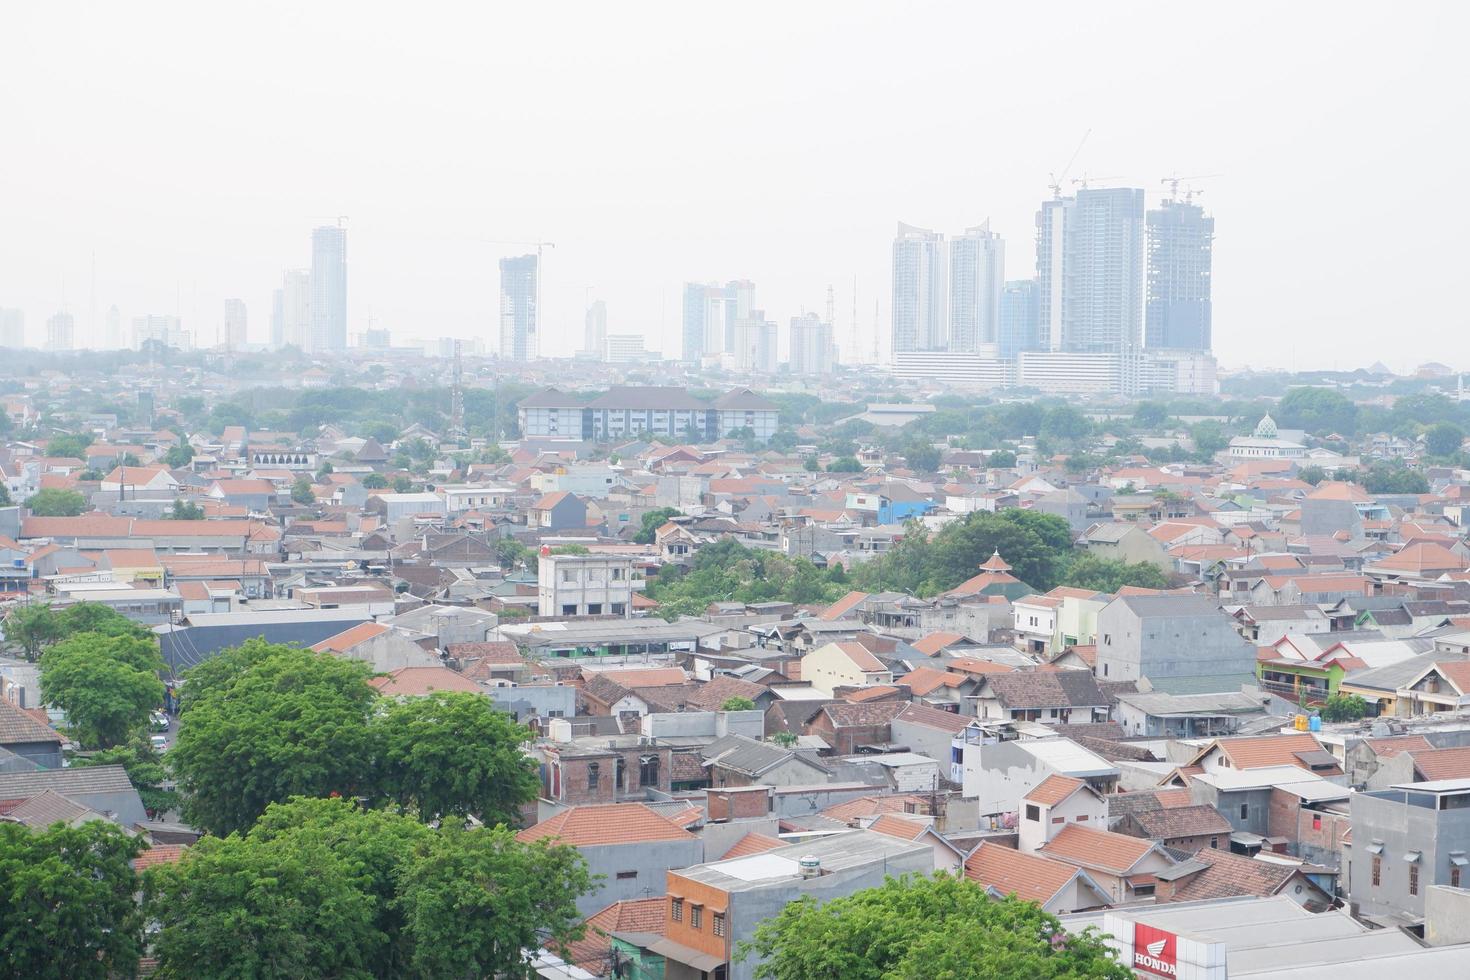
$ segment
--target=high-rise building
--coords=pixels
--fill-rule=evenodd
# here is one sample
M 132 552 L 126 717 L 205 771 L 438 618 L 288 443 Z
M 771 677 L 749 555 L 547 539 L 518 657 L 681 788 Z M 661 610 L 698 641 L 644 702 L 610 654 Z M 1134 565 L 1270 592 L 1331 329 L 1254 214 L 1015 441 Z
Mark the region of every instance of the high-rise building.
M 269 346 L 273 349 L 280 349 L 285 343 L 284 289 L 279 287 L 272 291 L 272 304 L 271 327 Z
M 292 345 L 304 351 L 314 350 L 313 318 L 312 313 L 313 283 L 311 272 L 307 269 L 292 269 L 284 271 L 282 290 L 283 329 L 282 346 Z
M 46 348 L 52 351 L 68 351 L 74 349 L 75 341 L 75 321 L 73 315 L 67 312 L 60 311 L 48 318 Z
M 537 286 L 538 264 L 536 254 L 500 259 L 500 357 L 516 361 L 526 361 L 535 357 L 537 337 Z
M 123 332 L 121 310 L 114 304 L 109 307 L 106 317 L 104 345 L 106 349 L 115 350 L 124 348 L 126 344 Z
M 683 359 L 694 362 L 706 354 L 734 353 L 736 322 L 753 314 L 754 283 L 748 280 L 735 280 L 724 284 L 685 282 L 683 298 L 682 340 Z
M 23 310 L 18 309 L 6 309 L 0 308 L 0 348 L 19 349 L 25 347 L 24 316 Z
M 1147 214 L 1147 296 L 1145 326 L 1145 343 L 1148 348 L 1207 351 L 1212 348 L 1212 317 L 1211 284 L 1214 219 L 1206 216 L 1202 208 L 1188 200 L 1169 199 Z
M 584 350 L 591 359 L 606 361 L 608 356 L 607 312 L 604 300 L 595 300 L 587 309 L 584 322 Z
M 943 236 L 938 233 L 900 223 L 893 244 L 892 351 L 940 350 L 946 347 L 946 274 Z
M 751 310 L 748 315 L 740 317 L 735 321 L 732 348 L 735 370 L 774 374 L 777 368 L 778 346 L 777 327 L 776 322 L 766 320 L 764 310 Z
M 311 317 L 310 346 L 313 351 L 342 351 L 347 347 L 347 272 L 345 228 L 338 226 L 324 226 L 313 229 L 312 238 L 311 293 Z
M 219 340 L 226 350 L 237 349 L 248 342 L 246 305 L 242 299 L 230 298 L 224 301 L 224 314 L 222 330 Z
M 1137 349 L 1142 339 L 1143 297 L 1144 192 L 1136 188 L 1083 188 L 1074 197 L 1045 201 L 1037 214 L 1037 265 L 1041 330 L 1047 349 L 1074 352 L 1117 352 Z
M 814 312 L 790 318 L 790 352 L 789 361 L 791 373 L 798 375 L 823 375 L 832 373 L 836 366 L 837 354 L 833 337 L 833 324 L 822 321 Z
M 644 339 L 641 334 L 613 334 L 605 336 L 605 360 L 609 363 L 621 364 L 630 363 L 640 363 L 655 359 L 654 354 L 645 348 Z
M 150 342 L 177 349 L 186 350 L 192 347 L 191 339 L 189 333 L 183 330 L 181 318 L 174 315 L 148 314 L 134 317 L 132 323 L 135 349 L 141 349 Z
M 949 242 L 949 351 L 974 352 L 983 344 L 995 344 L 998 338 L 1001 300 L 1004 281 L 1004 243 L 998 234 L 990 231 L 988 221 L 983 225 L 969 229 Z
M 997 342 L 999 357 L 1003 360 L 1014 360 L 1019 352 L 1043 348 L 1040 332 L 1038 281 L 1033 279 L 1006 282 L 1000 297 L 1000 312 Z

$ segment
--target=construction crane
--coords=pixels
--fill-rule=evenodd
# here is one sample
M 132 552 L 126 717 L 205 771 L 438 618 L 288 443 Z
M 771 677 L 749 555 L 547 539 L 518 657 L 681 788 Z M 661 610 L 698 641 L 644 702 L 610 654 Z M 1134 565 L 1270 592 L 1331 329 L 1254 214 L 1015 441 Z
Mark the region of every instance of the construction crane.
M 1114 181 L 1123 179 L 1123 177 L 1118 175 L 1108 176 L 1094 176 L 1090 174 L 1084 174 L 1080 177 L 1071 179 L 1071 183 L 1079 188 L 1084 190 L 1088 189 L 1090 183 L 1100 183 L 1110 181 Z
M 1059 175 L 1055 171 L 1050 174 L 1050 181 L 1048 185 L 1053 193 L 1054 199 L 1060 200 L 1062 187 L 1067 180 L 1067 176 L 1091 133 L 1090 127 L 1083 135 L 1076 148 Z
M 1168 201 L 1178 200 L 1179 185 L 1184 181 L 1205 179 L 1223 176 L 1219 174 L 1207 174 L 1205 175 L 1193 175 L 1189 176 L 1171 175 L 1161 179 L 1160 183 L 1169 187 Z M 1190 188 L 1186 188 L 1184 202 L 1190 203 L 1194 195 L 1204 193 Z

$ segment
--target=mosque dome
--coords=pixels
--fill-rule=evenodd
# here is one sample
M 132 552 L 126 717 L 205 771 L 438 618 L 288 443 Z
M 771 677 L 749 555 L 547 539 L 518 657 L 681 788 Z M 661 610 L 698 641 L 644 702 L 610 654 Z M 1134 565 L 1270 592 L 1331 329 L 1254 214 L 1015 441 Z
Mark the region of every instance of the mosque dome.
M 1278 439 L 1278 427 L 1268 412 L 1259 422 L 1254 431 L 1254 436 L 1259 439 Z

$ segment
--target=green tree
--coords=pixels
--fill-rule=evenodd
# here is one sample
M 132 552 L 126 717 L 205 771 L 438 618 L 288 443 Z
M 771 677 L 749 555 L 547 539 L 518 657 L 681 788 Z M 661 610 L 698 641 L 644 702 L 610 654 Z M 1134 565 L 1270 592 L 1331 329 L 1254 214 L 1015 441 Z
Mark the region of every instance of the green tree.
M 384 946 L 384 937 L 375 927 L 374 900 L 358 882 L 359 869 L 337 855 L 327 843 L 309 835 L 288 835 L 268 841 L 233 834 L 227 837 L 204 837 L 175 864 L 154 867 L 147 876 L 147 906 L 160 928 L 152 946 L 159 960 L 159 978 L 232 977 L 365 977 Z
M 1356 721 L 1368 715 L 1368 705 L 1365 699 L 1358 695 L 1337 693 L 1329 696 L 1321 708 L 1321 718 L 1329 722 Z
M 1030 510 L 1011 508 L 993 513 L 978 510 L 944 526 L 938 533 L 930 535 L 920 523 L 910 522 L 900 543 L 884 554 L 855 568 L 854 581 L 866 591 L 900 591 L 928 595 L 949 590 L 977 574 L 979 566 L 997 552 L 1013 567 L 1012 575 L 1036 589 L 1048 590 L 1057 584 L 1072 554 L 1071 528 L 1062 517 Z
M 394 479 L 393 484 L 394 492 L 401 493 L 407 493 L 412 492 L 414 485 L 413 480 L 407 476 L 399 476 Z
M 504 712 L 496 709 L 486 696 L 468 692 L 445 692 L 394 702 L 372 722 L 381 793 L 400 807 L 414 809 L 422 819 L 474 816 L 489 824 L 518 824 L 520 806 L 537 798 L 541 783 L 534 763 L 519 747 L 532 736 Z
M 1303 429 L 1310 433 L 1323 436 L 1334 433 L 1350 437 L 1357 431 L 1358 406 L 1338 391 L 1327 388 L 1300 387 L 1291 389 L 1279 404 L 1275 419 L 1280 427 Z
M 298 478 L 293 484 L 290 491 L 290 499 L 296 503 L 304 505 L 312 505 L 316 500 L 310 481 L 304 476 Z
M 1167 589 L 1170 583 L 1162 570 L 1156 565 L 1145 561 L 1133 563 L 1115 559 L 1108 559 L 1089 554 L 1077 555 L 1061 578 L 1061 585 L 1107 593 L 1114 593 L 1126 586 L 1154 589 Z
M 1011 469 L 1016 466 L 1017 458 L 1013 451 L 1002 449 L 991 452 L 985 463 L 988 468 L 1005 469 Z
M 1320 465 L 1310 464 L 1299 468 L 1297 472 L 1297 478 L 1306 483 L 1315 486 L 1321 483 L 1327 476 L 1326 472 Z
M 355 795 L 371 791 L 372 747 L 368 723 L 377 695 L 367 683 L 369 668 L 361 663 L 296 648 L 258 643 L 233 651 L 223 665 L 211 660 L 186 674 L 179 736 L 167 759 L 185 796 L 184 819 L 213 834 L 225 834 L 248 827 L 272 803 L 296 796 Z
M 34 662 L 44 646 L 59 638 L 59 623 L 49 604 L 40 603 L 13 607 L 5 616 L 5 636 L 22 646 L 27 660 Z
M 79 516 L 86 508 L 86 498 L 78 491 L 53 488 L 47 488 L 39 491 L 24 502 L 31 515 L 45 517 L 68 516 Z
M 983 977 L 1021 977 L 1050 980 L 1130 980 L 1133 972 L 1120 963 L 1097 930 L 1068 935 L 1054 916 L 1014 897 L 996 900 L 976 883 L 943 873 L 890 878 L 885 884 L 820 904 L 809 896 L 786 904 L 778 915 L 759 924 L 750 941 L 738 945 L 737 960 L 755 959 L 755 976 L 772 980 L 966 980 Z
M 143 918 L 136 902 L 137 879 L 130 862 L 143 850 L 143 841 L 109 821 L 95 820 L 74 827 L 58 824 L 40 833 L 20 824 L 0 822 L 0 960 L 0 977 L 33 980 L 98 980 L 134 976 L 143 947 Z
M 109 748 L 121 744 L 146 723 L 149 713 L 163 703 L 164 688 L 158 673 L 165 667 L 153 641 L 127 636 L 108 636 L 97 633 L 79 633 L 50 647 L 40 657 L 40 688 L 46 703 L 61 709 L 66 715 L 68 731 L 86 748 Z
M 721 705 L 720 711 L 745 711 L 754 710 L 756 706 L 755 702 L 747 698 L 738 696 L 733 696 L 726 699 Z
M 195 455 L 193 447 L 185 441 L 171 448 L 164 454 L 163 463 L 170 468 L 179 468 L 188 466 L 192 461 Z
M 197 504 L 179 498 L 174 501 L 170 513 L 170 519 L 177 520 L 201 520 L 205 518 L 205 513 L 202 507 Z
M 1191 437 L 1198 455 L 1207 459 L 1229 447 L 1229 440 L 1225 434 L 1219 422 L 1211 419 L 1199 421 L 1191 427 Z
M 1423 474 L 1411 469 L 1401 460 L 1392 461 L 1379 461 L 1372 464 L 1366 473 L 1360 474 L 1360 480 L 1366 491 L 1373 494 L 1424 494 L 1429 492 L 1429 483 Z
M 903 448 L 903 454 L 908 467 L 918 473 L 932 473 L 938 470 L 942 456 L 941 451 L 927 441 L 915 439 L 908 442 Z
M 1092 433 L 1092 424 L 1085 414 L 1071 405 L 1058 405 L 1046 411 L 1041 427 L 1040 436 L 1066 443 L 1076 443 Z
M 679 516 L 682 512 L 673 507 L 662 507 L 647 512 L 642 515 L 640 527 L 634 538 L 635 542 L 641 544 L 653 544 L 655 540 L 655 534 L 658 528 L 669 521 L 672 517 Z
M 1156 429 L 1164 425 L 1170 416 L 1167 406 L 1158 402 L 1145 401 L 1139 403 L 1135 408 L 1132 419 L 1134 426 L 1145 429 Z
M 1426 450 L 1431 456 L 1446 457 L 1460 452 L 1465 436 L 1464 430 L 1451 422 L 1437 422 L 1429 427 L 1424 433 Z
M 367 489 L 384 489 L 388 487 L 388 482 L 385 476 L 379 473 L 369 473 L 361 481 L 362 486 Z
M 826 466 L 827 472 L 841 473 L 846 472 L 862 472 L 864 468 L 861 462 L 855 456 L 846 455 L 836 458 Z
M 91 436 L 86 434 L 72 435 L 68 434 L 54 437 L 47 442 L 46 449 L 48 456 L 60 458 L 76 458 L 85 461 L 87 447 L 91 445 L 93 440 Z
M 8 487 L 0 483 L 0 507 L 7 507 L 12 505 L 12 499 Z M 0 417 L 4 417 L 1 412 Z
M 524 975 L 526 952 L 542 947 L 561 948 L 583 935 L 582 917 L 576 911 L 576 898 L 590 889 L 592 882 L 582 858 L 573 848 L 520 844 L 510 829 L 504 827 L 463 830 L 451 825 L 421 845 L 412 866 L 403 873 L 398 901 L 405 917 L 405 930 L 412 942 L 412 965 L 421 977 L 491 977 Z

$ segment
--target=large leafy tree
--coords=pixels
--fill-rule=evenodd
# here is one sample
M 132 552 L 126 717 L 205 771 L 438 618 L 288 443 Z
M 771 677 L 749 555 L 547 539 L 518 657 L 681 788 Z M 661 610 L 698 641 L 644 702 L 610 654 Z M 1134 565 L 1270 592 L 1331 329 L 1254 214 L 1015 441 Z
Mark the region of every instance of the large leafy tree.
M 175 809 L 182 800 L 177 791 L 165 788 L 170 778 L 162 758 L 140 732 L 133 735 L 126 744 L 103 750 L 78 754 L 71 757 L 69 763 L 72 768 L 82 768 L 91 766 L 122 765 L 146 809 L 155 814 Z
M 1101 558 L 1095 555 L 1084 554 L 1078 556 L 1070 563 L 1059 584 L 1102 592 L 1113 593 L 1126 586 L 1131 586 L 1154 589 L 1165 589 L 1169 587 L 1168 579 L 1157 565 L 1147 562 L 1129 563 L 1121 560 Z
M 1282 427 L 1303 429 L 1310 433 L 1323 436 L 1335 433 L 1349 437 L 1354 434 L 1358 424 L 1359 407 L 1341 393 L 1328 388 L 1302 387 L 1291 389 L 1281 401 L 1276 414 L 1276 421 Z
M 217 835 L 248 828 L 270 803 L 296 796 L 354 795 L 371 789 L 372 753 L 368 721 L 377 693 L 366 683 L 370 668 L 361 663 L 289 647 L 258 644 L 233 654 L 219 667 L 186 675 L 183 720 L 177 742 L 168 758 L 185 797 L 183 813 L 192 824 Z
M 786 904 L 780 914 L 760 924 L 750 942 L 741 944 L 736 956 L 756 959 L 755 976 L 775 980 L 965 980 L 976 977 L 1025 977 L 1037 980 L 1130 980 L 1132 972 L 1118 962 L 1097 932 L 1067 935 L 1056 918 L 1035 905 L 1013 897 L 996 901 L 975 883 L 941 873 L 934 876 L 907 876 L 821 904 L 808 897 Z
M 412 962 L 418 975 L 438 977 L 477 977 L 518 976 L 525 972 L 525 951 L 544 947 L 559 948 L 582 935 L 583 929 L 574 901 L 592 886 L 581 856 L 571 848 L 519 843 L 507 827 L 463 830 L 448 826 L 421 847 L 412 866 L 402 876 L 398 898 L 413 949 Z
M 655 540 L 655 532 L 672 517 L 677 516 L 681 513 L 677 508 L 669 507 L 662 507 L 647 512 L 642 515 L 640 527 L 634 538 L 636 543 L 645 544 L 652 544 Z
M 225 977 L 367 977 L 374 957 L 382 951 L 383 936 L 374 926 L 374 901 L 358 883 L 355 868 L 318 837 L 286 836 L 269 842 L 233 835 L 202 838 L 177 864 L 155 867 L 149 874 L 149 911 L 160 927 L 153 944 L 159 960 L 158 976 L 168 978 Z
M 138 881 L 131 865 L 144 843 L 110 822 L 98 820 L 71 827 L 59 824 L 41 833 L 18 824 L 0 823 L 0 952 L 0 977 L 30 980 L 103 980 L 115 976 L 134 976 L 142 949 L 143 921 L 134 897 Z
M 25 506 L 32 515 L 41 517 L 74 516 L 80 515 L 86 509 L 86 498 L 77 491 L 54 488 L 45 488 L 25 500 Z
M 46 702 L 64 711 L 70 733 L 86 748 L 109 748 L 123 743 L 146 722 L 149 712 L 163 703 L 164 687 L 158 673 L 165 667 L 155 644 L 136 636 L 81 632 L 48 648 L 40 658 L 41 693 Z
M 870 591 L 892 590 L 927 595 L 951 589 L 978 573 L 978 567 L 996 551 L 1012 566 L 1015 577 L 1037 589 L 1047 590 L 1056 585 L 1072 554 L 1071 531 L 1064 518 L 1031 510 L 1008 509 L 994 513 L 977 511 L 947 525 L 931 536 L 918 522 L 908 525 L 903 542 L 879 558 L 861 565 L 854 576 L 859 586 Z
M 405 808 L 414 808 L 424 820 L 452 816 L 475 816 L 487 823 L 517 823 L 519 805 L 534 800 L 541 785 L 534 764 L 519 748 L 530 735 L 482 695 L 468 692 L 447 692 L 395 702 L 372 724 L 378 753 L 377 775 L 383 795 Z

